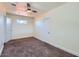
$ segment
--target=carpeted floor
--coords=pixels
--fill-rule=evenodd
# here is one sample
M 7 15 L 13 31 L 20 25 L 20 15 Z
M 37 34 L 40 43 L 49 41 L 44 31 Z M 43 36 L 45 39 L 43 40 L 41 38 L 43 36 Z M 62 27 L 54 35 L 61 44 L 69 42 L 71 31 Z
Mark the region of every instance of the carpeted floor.
M 48 44 L 37 39 L 33 37 L 28 37 L 30 38 L 25 38 L 14 40 L 8 41 L 10 42 L 5 43 L 3 51 L 1 56 L 4 57 L 75 57 L 75 56 L 64 51 L 55 47 Z

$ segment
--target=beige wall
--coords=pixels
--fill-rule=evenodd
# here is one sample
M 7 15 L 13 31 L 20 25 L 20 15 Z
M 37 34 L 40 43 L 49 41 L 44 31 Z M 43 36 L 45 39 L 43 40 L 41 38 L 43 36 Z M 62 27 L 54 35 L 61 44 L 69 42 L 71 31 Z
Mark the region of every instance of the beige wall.
M 78 47 L 79 43 L 79 3 L 66 3 L 66 4 L 59 7 L 55 9 L 50 11 L 46 16 L 41 19 L 40 20 L 36 19 L 36 33 L 35 37 L 39 38 L 39 39 L 44 41 L 48 43 L 58 47 L 67 51 L 78 56 L 79 56 L 79 45 Z

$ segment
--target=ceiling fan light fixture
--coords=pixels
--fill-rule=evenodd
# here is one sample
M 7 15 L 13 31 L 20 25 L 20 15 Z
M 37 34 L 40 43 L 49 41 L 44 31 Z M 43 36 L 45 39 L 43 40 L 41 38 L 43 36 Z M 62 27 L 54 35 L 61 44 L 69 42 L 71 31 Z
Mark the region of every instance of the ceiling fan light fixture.
M 33 12 L 31 10 L 27 10 L 27 12 Z

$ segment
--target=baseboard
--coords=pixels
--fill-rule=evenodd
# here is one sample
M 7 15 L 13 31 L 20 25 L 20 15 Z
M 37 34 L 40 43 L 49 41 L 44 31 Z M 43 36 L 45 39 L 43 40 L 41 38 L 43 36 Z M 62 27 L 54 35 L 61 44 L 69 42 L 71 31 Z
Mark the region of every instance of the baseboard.
M 27 36 L 29 37 L 24 37 L 18 38 L 10 39 L 13 40 L 22 39 L 32 37 L 34 36 Z
M 65 48 L 59 45 L 53 44 L 54 43 L 50 43 L 47 41 L 41 40 L 42 41 L 47 43 L 51 45 L 56 47 L 57 48 L 62 49 L 62 50 L 74 55 L 79 57 L 79 53 L 74 51 L 70 49 Z M 36 38 L 40 40 L 40 39 L 41 38 L 35 37 L 37 36 L 33 36 Z
M 13 34 L 12 39 L 17 39 L 25 37 L 29 37 L 33 36 L 33 33 L 26 33 L 22 35 L 22 34 L 17 35 L 19 34 Z
M 5 43 L 6 43 L 11 40 L 19 39 L 23 38 L 32 37 L 34 36 L 31 34 L 27 34 L 29 35 L 18 36 L 14 36 L 10 39 L 5 41 Z
M 79 56 L 79 53 L 76 52 L 70 49 L 62 47 L 62 46 L 50 43 L 47 42 L 47 43 L 52 45 L 56 47 L 65 51 L 76 56 Z
M 0 49 L 0 56 L 1 56 L 4 46 L 4 44 L 3 44 Z

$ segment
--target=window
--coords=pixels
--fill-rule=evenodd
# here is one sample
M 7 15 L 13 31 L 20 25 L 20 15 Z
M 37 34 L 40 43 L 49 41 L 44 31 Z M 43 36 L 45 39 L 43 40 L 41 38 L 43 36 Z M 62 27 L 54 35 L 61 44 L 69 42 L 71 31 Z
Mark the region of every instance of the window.
M 17 23 L 20 24 L 27 24 L 27 20 L 17 20 Z
M 8 16 L 6 22 L 8 23 L 6 24 L 11 24 L 11 20 Z

